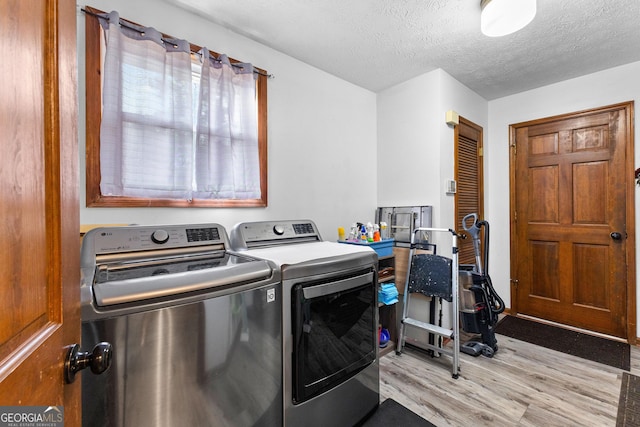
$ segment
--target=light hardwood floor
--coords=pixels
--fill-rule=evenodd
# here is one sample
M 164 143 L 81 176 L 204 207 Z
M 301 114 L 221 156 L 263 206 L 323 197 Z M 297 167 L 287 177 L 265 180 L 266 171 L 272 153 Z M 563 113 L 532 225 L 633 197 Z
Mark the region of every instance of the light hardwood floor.
M 460 374 L 458 380 L 451 377 L 451 357 L 432 358 L 421 352 L 407 348 L 399 357 L 392 351 L 380 359 L 380 387 L 381 401 L 392 398 L 439 427 L 452 426 L 616 426 L 616 421 L 623 370 L 572 356 L 497 334 L 499 350 L 492 359 L 460 354 Z M 640 375 L 640 348 L 631 347 L 631 374 Z

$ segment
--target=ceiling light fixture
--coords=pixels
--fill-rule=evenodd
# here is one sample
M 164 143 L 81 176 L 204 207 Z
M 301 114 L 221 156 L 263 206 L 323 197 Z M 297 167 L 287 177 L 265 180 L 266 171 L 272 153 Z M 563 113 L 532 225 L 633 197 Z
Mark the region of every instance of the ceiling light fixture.
M 536 0 L 481 0 L 481 29 L 482 33 L 490 37 L 497 37 L 507 35 L 522 29 L 532 21 L 536 13 Z

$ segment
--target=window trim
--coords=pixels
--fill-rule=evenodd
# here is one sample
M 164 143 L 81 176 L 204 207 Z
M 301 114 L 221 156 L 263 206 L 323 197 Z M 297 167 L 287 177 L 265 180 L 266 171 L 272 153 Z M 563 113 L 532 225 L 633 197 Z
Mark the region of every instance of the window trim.
M 87 6 L 85 16 L 86 44 L 85 48 L 86 132 L 86 151 L 85 155 L 86 175 L 86 207 L 203 207 L 207 208 L 216 207 L 267 207 L 267 191 L 267 82 L 268 76 L 266 71 L 256 67 L 257 73 L 256 89 L 258 100 L 258 150 L 260 173 L 260 181 L 261 197 L 257 199 L 197 199 L 189 200 L 132 197 L 120 196 L 105 196 L 100 193 L 100 129 L 102 106 L 101 77 L 101 27 L 97 15 L 105 12 Z M 192 52 L 198 52 L 202 47 L 190 43 Z M 229 58 L 232 63 L 241 62 L 235 59 Z M 163 33 L 163 37 L 170 38 L 174 37 Z M 212 55 L 219 55 L 212 51 Z

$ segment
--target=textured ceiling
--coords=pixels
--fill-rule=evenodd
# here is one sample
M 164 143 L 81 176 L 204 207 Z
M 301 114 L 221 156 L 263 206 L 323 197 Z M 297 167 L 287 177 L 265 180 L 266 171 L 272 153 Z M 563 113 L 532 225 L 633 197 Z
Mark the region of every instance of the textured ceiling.
M 489 38 L 480 33 L 480 0 L 175 0 L 166 0 L 270 47 L 357 85 L 376 92 L 440 67 L 474 91 L 489 100 L 620 65 L 640 60 L 640 0 L 537 0 L 537 15 L 529 26 L 513 34 L 500 38 Z

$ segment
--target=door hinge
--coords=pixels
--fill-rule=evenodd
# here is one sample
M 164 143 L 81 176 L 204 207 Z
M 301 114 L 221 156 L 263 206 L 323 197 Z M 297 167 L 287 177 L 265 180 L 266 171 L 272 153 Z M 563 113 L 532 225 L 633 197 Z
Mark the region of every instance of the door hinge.
M 483 157 L 483 147 L 478 147 L 478 157 Z
M 514 211 L 513 216 L 515 222 L 517 222 L 517 211 Z
M 510 279 L 511 282 L 517 289 L 519 281 L 516 279 Z
M 515 143 L 513 143 L 512 145 L 511 143 L 511 147 L 513 150 L 513 154 L 516 155 L 517 153 L 517 147 Z

